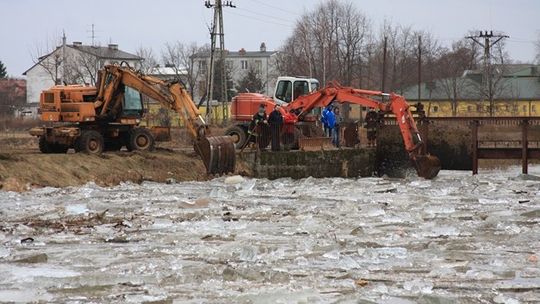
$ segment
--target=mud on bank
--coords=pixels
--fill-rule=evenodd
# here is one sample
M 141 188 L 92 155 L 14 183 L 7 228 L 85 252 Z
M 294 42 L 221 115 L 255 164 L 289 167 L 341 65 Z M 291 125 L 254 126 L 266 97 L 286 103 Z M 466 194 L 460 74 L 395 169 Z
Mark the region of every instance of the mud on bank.
M 210 178 L 206 173 L 204 165 L 200 159 L 194 152 L 180 151 L 174 151 L 166 149 L 158 149 L 151 153 L 129 152 L 105 153 L 98 156 L 72 153 L 66 154 L 42 154 L 38 152 L 24 153 L 14 151 L 0 152 L 0 189 L 8 191 L 24 191 L 36 187 L 50 186 L 55 187 L 61 187 L 81 185 L 90 182 L 94 182 L 101 186 L 113 186 L 126 181 L 137 183 L 144 181 L 166 182 L 172 180 L 180 181 L 205 180 Z

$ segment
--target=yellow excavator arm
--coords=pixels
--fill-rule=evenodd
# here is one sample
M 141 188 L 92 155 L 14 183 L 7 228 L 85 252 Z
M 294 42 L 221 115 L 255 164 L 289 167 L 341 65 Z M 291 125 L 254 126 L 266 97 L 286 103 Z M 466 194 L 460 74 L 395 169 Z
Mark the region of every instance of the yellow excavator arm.
M 228 136 L 210 136 L 208 126 L 188 93 L 179 81 L 168 82 L 155 77 L 145 75 L 130 68 L 116 65 L 107 65 L 100 71 L 98 83 L 98 94 L 94 105 L 97 115 L 104 116 L 117 112 L 122 103 L 122 93 L 119 89 L 123 84 L 158 102 L 163 106 L 176 112 L 184 122 L 194 142 L 194 149 L 202 158 L 209 174 L 222 174 L 234 171 L 236 154 L 232 138 Z

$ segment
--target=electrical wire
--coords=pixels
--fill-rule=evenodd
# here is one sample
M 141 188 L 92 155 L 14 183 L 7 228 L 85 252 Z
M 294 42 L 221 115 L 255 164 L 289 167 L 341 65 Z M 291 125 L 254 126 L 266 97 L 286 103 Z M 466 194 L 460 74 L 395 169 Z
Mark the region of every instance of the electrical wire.
M 242 8 L 237 7 L 238 10 L 242 10 L 253 14 L 270 18 L 272 18 L 277 20 L 286 22 L 290 22 L 290 20 L 285 19 L 281 18 L 266 14 L 254 11 L 248 9 Z
M 277 25 L 289 28 L 292 28 L 292 25 L 288 25 L 281 23 L 279 23 L 251 16 L 241 14 L 228 10 L 226 13 L 250 19 L 261 22 L 269 24 Z
M 274 6 L 258 0 L 250 0 L 252 1 L 268 7 L 271 8 L 287 13 L 293 15 L 298 16 L 302 16 L 299 13 L 286 10 L 279 7 Z

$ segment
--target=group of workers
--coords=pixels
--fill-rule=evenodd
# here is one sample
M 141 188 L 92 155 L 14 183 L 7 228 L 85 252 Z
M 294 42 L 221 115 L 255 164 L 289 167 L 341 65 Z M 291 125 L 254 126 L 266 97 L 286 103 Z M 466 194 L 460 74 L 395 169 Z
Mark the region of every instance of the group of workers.
M 249 137 L 254 136 L 258 139 L 260 138 L 258 137 L 262 132 L 261 128 L 265 125 L 268 125 L 270 129 L 271 139 L 271 147 L 272 151 L 280 151 L 280 137 L 282 126 L 284 122 L 283 116 L 280 111 L 280 105 L 276 104 L 272 112 L 267 117 L 266 110 L 266 105 L 262 103 L 259 107 L 258 112 L 253 115 L 252 121 L 249 127 Z
M 260 135 L 264 134 L 264 129 L 269 129 L 271 138 L 271 151 L 280 151 L 280 136 L 282 131 L 284 120 L 283 116 L 281 113 L 279 104 L 275 105 L 273 110 L 268 116 L 266 113 L 266 104 L 261 104 L 257 112 L 253 116 L 251 123 L 248 130 L 249 136 L 257 138 L 257 144 L 260 139 Z M 332 139 L 333 146 L 340 147 L 340 140 L 341 126 L 343 123 L 343 118 L 340 113 L 340 108 L 331 104 L 323 109 L 320 120 L 324 130 L 325 136 L 333 138 Z

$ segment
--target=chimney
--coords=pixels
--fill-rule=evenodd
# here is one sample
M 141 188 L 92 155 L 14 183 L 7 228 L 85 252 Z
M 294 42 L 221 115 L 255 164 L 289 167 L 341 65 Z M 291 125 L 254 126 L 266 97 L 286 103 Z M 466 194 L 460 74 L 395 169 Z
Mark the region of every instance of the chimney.
M 108 44 L 108 48 L 112 50 L 118 50 L 118 44 Z
M 260 52 L 266 52 L 266 46 L 265 42 L 262 42 L 260 46 Z
M 239 51 L 239 54 L 242 56 L 246 54 L 246 50 L 243 48 L 242 47 Z
M 82 42 L 78 41 L 73 41 L 73 46 L 76 47 L 82 46 Z

